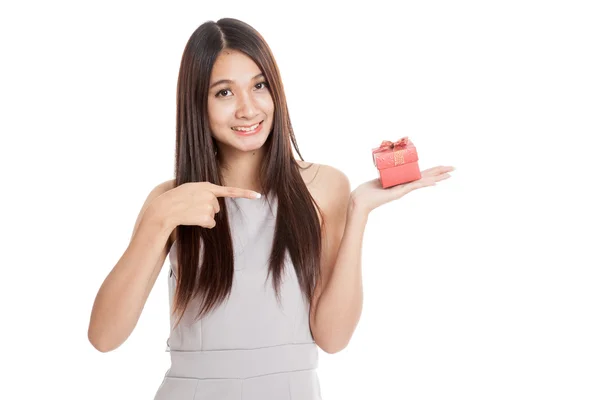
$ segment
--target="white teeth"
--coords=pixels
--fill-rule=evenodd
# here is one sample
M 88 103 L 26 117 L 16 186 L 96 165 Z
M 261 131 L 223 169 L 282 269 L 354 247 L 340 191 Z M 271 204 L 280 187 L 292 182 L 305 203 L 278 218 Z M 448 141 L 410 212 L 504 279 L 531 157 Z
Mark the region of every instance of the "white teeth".
M 261 123 L 257 123 L 249 128 L 235 127 L 231 128 L 238 131 L 245 131 L 247 132 L 255 130 L 259 125 Z

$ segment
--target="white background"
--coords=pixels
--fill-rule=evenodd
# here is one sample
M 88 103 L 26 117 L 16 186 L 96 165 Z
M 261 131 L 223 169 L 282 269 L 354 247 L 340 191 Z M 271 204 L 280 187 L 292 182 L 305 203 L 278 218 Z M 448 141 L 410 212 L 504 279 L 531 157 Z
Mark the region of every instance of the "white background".
M 96 351 L 86 339 L 90 313 L 99 286 L 127 247 L 138 210 L 154 185 L 173 177 L 175 138 L 175 92 L 180 58 L 189 36 L 204 21 L 233 16 L 253 25 L 268 41 L 281 70 L 296 135 L 304 160 L 334 166 L 348 175 L 353 187 L 378 176 L 370 152 L 384 140 L 409 136 L 418 148 L 422 170 L 436 165 L 455 165 L 452 178 L 374 210 L 368 219 L 362 251 L 365 308 L 349 347 L 333 356 L 320 351 L 319 374 L 323 399 L 600 399 L 600 280 L 598 248 L 598 148 L 600 97 L 599 14 L 589 1 L 515 1 L 446 1 L 338 3 L 274 2 L 21 2 L 3 3 L 0 12 L 1 69 L 0 80 L 2 275 L 1 281 L 1 399 L 152 399 L 169 365 L 169 354 L 164 351 L 168 332 L 167 267 L 163 269 L 134 332 L 120 348 L 107 354 Z

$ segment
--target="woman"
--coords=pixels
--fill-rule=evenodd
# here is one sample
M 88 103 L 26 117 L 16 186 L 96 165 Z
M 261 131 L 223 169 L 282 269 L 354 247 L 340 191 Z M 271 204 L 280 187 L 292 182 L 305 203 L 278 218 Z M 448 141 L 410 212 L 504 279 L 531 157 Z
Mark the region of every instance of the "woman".
M 88 335 L 92 344 L 100 351 L 110 351 L 121 345 L 133 330 L 167 256 L 171 267 L 168 278 L 171 300 L 171 334 L 167 341 L 172 363 L 154 399 L 237 399 L 252 400 L 284 399 L 305 400 L 321 398 L 317 374 L 318 348 L 332 354 L 346 347 L 359 320 L 362 304 L 360 249 L 368 212 L 417 188 L 448 178 L 449 167 L 438 167 L 424 172 L 421 180 L 383 190 L 375 178 L 351 192 L 347 176 L 331 166 L 310 164 L 293 158 L 291 143 L 299 154 L 289 116 L 281 78 L 272 53 L 261 35 L 244 22 L 228 18 L 202 24 L 190 37 L 182 57 L 177 90 L 176 179 L 162 183 L 151 191 L 138 216 L 129 246 L 102 285 L 94 303 Z

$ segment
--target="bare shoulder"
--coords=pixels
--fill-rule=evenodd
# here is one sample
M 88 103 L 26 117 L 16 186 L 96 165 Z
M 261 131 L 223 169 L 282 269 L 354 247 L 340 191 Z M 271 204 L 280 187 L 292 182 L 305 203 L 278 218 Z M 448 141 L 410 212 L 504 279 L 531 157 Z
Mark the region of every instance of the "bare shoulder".
M 350 182 L 346 174 L 342 171 L 332 166 L 321 164 L 320 169 L 321 177 L 316 179 L 318 193 L 324 200 L 324 204 L 328 209 L 344 206 L 343 211 L 346 208 L 350 193 Z
M 151 190 L 147 196 L 142 208 L 140 215 L 141 216 L 148 206 L 158 197 L 169 190 L 173 189 L 175 184 L 175 179 L 171 180 L 165 181 L 158 184 Z
M 174 187 L 175 180 L 169 180 L 160 183 L 153 188 L 146 197 L 146 198 L 143 204 L 135 222 L 132 234 L 132 239 L 135 234 L 141 222 L 143 216 L 146 211 L 150 205 L 155 199 L 161 195 Z
M 175 188 L 175 179 L 171 179 L 160 183 L 154 187 L 148 196 L 147 202 L 150 202 L 164 193 L 170 190 Z M 168 243 L 169 248 L 176 238 L 176 229 L 174 229 L 170 235 Z
M 321 209 L 326 213 L 331 210 L 341 207 L 345 210 L 349 198 L 350 190 L 350 182 L 346 174 L 342 171 L 330 165 L 313 163 L 297 160 L 298 164 L 302 167 L 301 172 L 311 194 Z
M 174 188 L 175 186 L 175 179 L 172 179 L 159 183 L 153 190 L 157 196 L 158 196 L 163 193 Z

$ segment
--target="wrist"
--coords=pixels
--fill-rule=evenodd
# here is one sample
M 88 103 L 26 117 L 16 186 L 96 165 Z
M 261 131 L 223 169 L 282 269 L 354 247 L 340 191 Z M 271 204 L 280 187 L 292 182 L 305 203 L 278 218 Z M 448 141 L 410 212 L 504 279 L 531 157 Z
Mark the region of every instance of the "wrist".
M 347 211 L 347 218 L 350 219 L 364 221 L 368 220 L 369 210 L 365 207 L 356 202 L 351 198 L 348 204 Z
M 370 212 L 370 210 L 365 206 L 359 202 L 354 198 L 353 194 L 351 194 L 349 200 L 347 210 L 348 215 L 351 215 L 359 217 L 367 218 Z
M 161 195 L 150 204 L 144 217 L 151 224 L 162 233 L 169 235 L 177 225 L 176 221 L 174 221 L 171 204 L 170 205 L 169 199 Z

